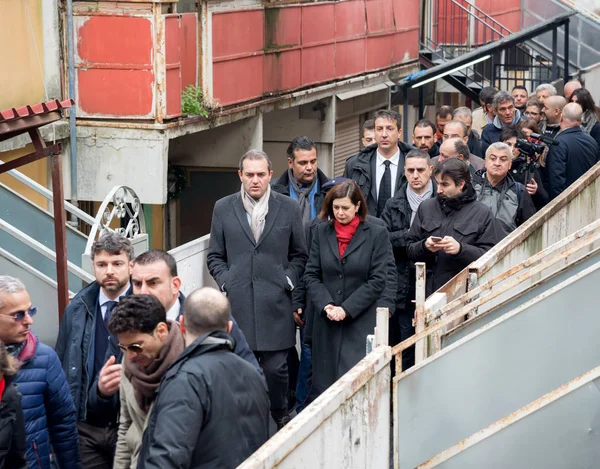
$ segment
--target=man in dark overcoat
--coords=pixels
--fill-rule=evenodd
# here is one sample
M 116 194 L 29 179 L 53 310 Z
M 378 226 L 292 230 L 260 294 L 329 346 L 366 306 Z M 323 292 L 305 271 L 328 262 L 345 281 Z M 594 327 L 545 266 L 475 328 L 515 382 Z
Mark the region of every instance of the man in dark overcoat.
M 272 191 L 269 184 L 272 174 L 272 164 L 266 153 L 256 150 L 251 150 L 241 157 L 238 174 L 242 183 L 241 191 L 219 200 L 214 208 L 207 262 L 208 269 L 220 289 L 226 293 L 231 303 L 233 312 L 266 377 L 271 401 L 271 413 L 279 429 L 289 421 L 286 395 L 288 384 L 287 352 L 295 343 L 294 313 L 299 314 L 304 308 L 304 298 L 297 287 L 300 283 L 307 259 L 306 243 L 299 204 L 290 198 Z

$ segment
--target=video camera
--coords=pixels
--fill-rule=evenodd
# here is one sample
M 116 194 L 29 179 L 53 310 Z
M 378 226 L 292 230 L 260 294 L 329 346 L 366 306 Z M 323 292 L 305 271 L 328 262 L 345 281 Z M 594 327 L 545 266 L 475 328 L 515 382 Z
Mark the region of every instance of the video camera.
M 539 164 L 537 161 L 540 155 L 542 155 L 546 149 L 546 145 L 543 143 L 550 145 L 559 145 L 558 141 L 544 135 L 532 133 L 529 140 L 523 139 L 517 139 L 515 147 L 519 149 L 526 159 L 526 181 L 528 181 L 532 173 L 532 168 L 538 168 Z

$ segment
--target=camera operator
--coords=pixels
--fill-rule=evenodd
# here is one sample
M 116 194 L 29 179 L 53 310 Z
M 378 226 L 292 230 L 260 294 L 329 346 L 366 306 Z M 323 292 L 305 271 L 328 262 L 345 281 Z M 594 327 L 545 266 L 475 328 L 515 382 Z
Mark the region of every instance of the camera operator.
M 513 156 L 512 150 L 506 143 L 494 142 L 486 149 L 485 169 L 477 172 L 473 180 L 473 186 L 477 196 L 477 200 L 490 208 L 498 223 L 497 225 L 506 236 L 535 214 L 536 210 L 530 195 L 522 183 L 516 182 L 510 173 Z
M 542 208 L 549 202 L 548 194 L 543 184 L 540 168 L 540 154 L 534 153 L 530 155 L 517 148 L 517 140 L 524 140 L 525 136 L 520 130 L 513 126 L 506 126 L 501 133 L 500 141 L 507 144 L 512 150 L 513 158 L 510 173 L 515 181 L 524 185 L 527 191 L 531 195 L 536 211 Z

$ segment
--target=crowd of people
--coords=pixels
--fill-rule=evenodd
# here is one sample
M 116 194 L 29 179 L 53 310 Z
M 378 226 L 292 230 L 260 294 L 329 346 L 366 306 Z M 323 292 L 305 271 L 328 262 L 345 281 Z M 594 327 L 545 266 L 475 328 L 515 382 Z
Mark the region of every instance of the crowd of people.
M 237 466 L 365 356 L 366 336 L 374 330 L 377 307 L 389 309 L 391 345 L 414 335 L 415 262 L 426 262 L 428 296 L 539 211 L 599 160 L 600 110 L 579 82 L 568 82 L 561 97 L 550 83 L 538 86 L 533 97 L 520 85 L 510 92 L 487 87 L 480 92 L 480 109 L 439 107 L 434 122 L 419 120 L 413 127 L 412 145 L 401 140 L 401 116 L 389 110 L 380 110 L 362 127 L 363 150 L 347 160 L 343 177 L 330 179 L 318 166 L 317 146 L 309 137 L 296 137 L 287 149 L 287 169 L 275 180 L 269 155 L 250 149 L 239 162 L 240 190 L 215 203 L 206 265 L 218 288 L 198 288 L 185 298 L 174 258 L 163 250 L 151 250 L 134 257 L 130 241 L 113 232 L 104 233 L 91 247 L 92 267 L 96 281 L 77 293 L 64 312 L 55 349 L 40 342 L 32 330 L 37 309 L 20 279 L 0 275 L 0 440 L 0 468 L 85 469 L 231 468 Z M 401 356 L 404 370 L 414 364 L 414 348 Z

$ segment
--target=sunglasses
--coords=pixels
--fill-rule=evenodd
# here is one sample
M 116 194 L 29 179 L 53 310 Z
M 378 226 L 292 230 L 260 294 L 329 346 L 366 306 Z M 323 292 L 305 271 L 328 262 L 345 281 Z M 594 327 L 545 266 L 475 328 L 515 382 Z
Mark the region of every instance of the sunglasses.
M 138 354 L 143 352 L 144 349 L 142 345 L 134 343 L 133 344 L 125 345 L 119 343 L 118 345 L 121 350 L 125 352 L 128 351 Z
M 27 314 L 31 317 L 35 316 L 37 312 L 37 307 L 33 307 L 26 311 L 18 311 L 14 314 L 9 315 L 5 314 L 0 314 L 0 316 L 1 316 L 13 319 L 16 322 L 22 322 Z

